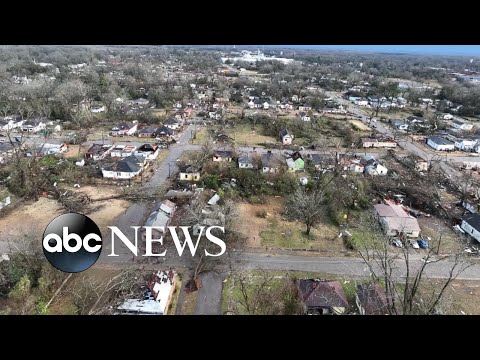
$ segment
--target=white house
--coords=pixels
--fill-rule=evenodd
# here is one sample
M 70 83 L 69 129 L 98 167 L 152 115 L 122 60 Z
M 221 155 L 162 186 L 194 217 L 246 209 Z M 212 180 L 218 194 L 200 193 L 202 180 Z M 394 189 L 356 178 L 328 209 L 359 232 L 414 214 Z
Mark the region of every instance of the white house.
M 358 99 L 354 101 L 354 104 L 358 106 L 368 106 L 368 100 L 361 98 L 363 99 Z
M 464 151 L 468 151 L 474 149 L 477 143 L 477 139 L 456 139 L 454 143 L 454 147 L 460 150 Z
M 135 177 L 141 173 L 143 164 L 143 160 L 136 157 L 132 155 L 133 156 L 125 157 L 118 161 L 106 166 L 102 170 L 102 174 L 104 178 L 123 179 L 129 179 Z
M 170 118 L 165 121 L 164 126 L 170 129 L 175 130 L 179 129 L 181 127 L 181 123 L 176 119 L 174 118 Z
M 282 164 L 285 164 L 285 159 L 280 156 L 279 154 L 275 154 L 273 153 L 269 150 L 266 154 L 262 154 L 261 156 L 262 168 L 262 172 L 267 173 L 272 173 L 277 172 L 280 168 Z
M 93 113 L 100 113 L 105 111 L 105 106 L 95 106 L 90 109 L 90 111 Z
M 378 176 L 383 176 L 387 175 L 388 169 L 382 165 L 377 163 L 373 163 L 373 164 L 366 165 L 364 168 L 365 173 L 369 174 L 368 175 Z
M 480 216 L 477 212 L 472 214 L 467 214 L 467 215 L 463 217 L 462 222 L 460 227 L 468 234 L 472 237 L 479 242 L 480 242 Z
M 393 236 L 397 236 L 402 233 L 408 237 L 417 238 L 420 234 L 420 228 L 417 219 L 408 215 L 400 206 L 390 203 L 385 204 L 378 204 L 374 205 L 374 211 L 386 235 Z
M 466 131 L 469 131 L 473 129 L 473 125 L 457 120 L 453 120 L 451 123 L 453 128 Z
M 239 155 L 238 160 L 238 167 L 240 168 L 249 169 L 253 169 L 255 164 L 254 163 L 254 157 L 256 153 L 252 152 L 253 153 L 243 153 Z
M 268 102 L 264 102 L 263 105 L 263 109 L 268 110 L 270 106 Z
M 288 145 L 292 144 L 293 138 L 294 140 L 294 135 L 289 133 L 288 129 L 282 129 L 279 134 L 279 136 L 281 141 L 284 145 Z
M 249 108 L 252 109 L 255 107 L 255 104 L 251 99 L 248 103 Z
M 160 149 L 157 144 L 143 144 L 143 145 L 137 148 L 134 153 L 136 157 L 137 156 L 142 157 L 148 160 L 155 160 L 158 156 L 160 152 Z
M 427 139 L 427 145 L 428 145 L 438 151 L 450 151 L 454 150 L 455 146 L 455 144 L 454 143 L 439 136 L 432 136 Z
M 36 133 L 45 129 L 47 124 L 41 120 L 35 119 L 31 120 L 28 120 L 23 122 L 22 127 L 22 131 Z
M 304 106 L 299 106 L 299 111 L 309 111 L 313 109 L 309 106 L 303 105 Z
M 116 145 L 110 152 L 111 157 L 128 157 L 134 154 L 135 149 L 136 151 L 136 146 L 132 145 Z

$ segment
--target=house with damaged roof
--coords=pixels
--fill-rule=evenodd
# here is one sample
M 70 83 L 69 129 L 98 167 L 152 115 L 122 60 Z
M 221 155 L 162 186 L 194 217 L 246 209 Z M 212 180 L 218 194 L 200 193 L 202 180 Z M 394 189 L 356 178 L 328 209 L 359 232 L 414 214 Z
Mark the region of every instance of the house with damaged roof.
M 462 230 L 464 230 L 469 236 L 473 237 L 476 241 L 480 242 L 480 215 L 477 213 L 466 214 L 462 219 L 462 222 L 460 226 Z
M 401 206 L 395 204 L 387 203 L 385 204 L 378 204 L 374 205 L 375 214 L 381 225 L 386 235 L 391 236 L 398 236 L 403 234 L 407 237 L 418 238 L 420 234 L 420 228 L 417 219 L 407 214 Z
M 312 279 L 299 279 L 295 281 L 299 297 L 303 304 L 305 314 L 317 315 L 336 314 L 342 314 L 345 312 L 349 305 L 342 286 L 340 282 L 336 280 Z
M 356 304 L 360 314 L 363 315 L 385 315 L 389 314 L 388 303 L 386 294 L 384 289 L 377 285 L 372 283 L 359 285 L 358 284 L 355 299 L 356 297 Z

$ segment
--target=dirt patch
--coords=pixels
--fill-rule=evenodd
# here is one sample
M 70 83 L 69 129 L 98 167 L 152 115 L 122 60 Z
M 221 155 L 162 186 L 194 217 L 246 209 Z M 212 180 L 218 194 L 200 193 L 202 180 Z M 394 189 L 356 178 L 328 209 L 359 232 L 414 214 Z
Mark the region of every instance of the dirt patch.
M 64 157 L 67 158 L 75 158 L 73 159 L 83 158 L 88 148 L 88 146 L 85 146 L 80 149 L 80 153 L 79 150 L 80 146 L 78 145 L 69 145 L 68 150 L 68 151 L 64 153 Z
M 64 208 L 59 206 L 56 200 L 41 197 L 38 202 L 29 202 L 21 204 L 17 208 L 0 218 L 0 242 L 4 242 L 19 235 L 32 234 L 41 234 L 50 221 L 57 216 L 65 212 Z M 129 203 L 124 200 L 115 200 L 96 201 L 92 203 L 93 211 L 86 214 L 95 221 L 103 232 L 107 226 L 114 224 L 115 219 L 127 209 Z M 100 187 L 86 186 L 78 189 L 72 187 L 68 190 L 75 191 L 84 192 L 93 199 L 103 198 L 117 194 L 120 190 L 117 186 L 102 186 Z
M 455 233 L 453 229 L 444 222 L 446 221 L 433 217 L 419 217 L 417 219 L 422 232 L 422 235 L 427 236 L 435 240 L 435 244 L 439 245 L 437 244 L 440 239 L 440 247 L 439 252 L 442 254 L 447 254 L 454 253 L 460 251 L 463 247 L 462 242 L 457 233 Z
M 361 131 L 370 131 L 373 130 L 362 122 L 358 120 L 350 120 L 348 121 L 358 129 Z
M 451 314 L 464 315 L 462 314 L 471 315 L 480 315 L 480 281 L 453 281 L 447 293 L 447 295 L 451 303 L 448 313 Z
M 274 143 L 277 141 L 273 137 L 269 136 L 262 135 L 262 129 L 260 125 L 257 125 L 255 130 L 252 130 L 252 127 L 249 125 L 242 125 L 235 126 L 235 128 L 227 130 L 227 134 L 234 139 L 237 144 L 241 145 L 245 145 L 250 144 L 254 145 L 270 143 Z
M 238 224 L 239 226 L 238 231 L 247 237 L 246 246 L 251 248 L 292 249 L 299 249 L 316 251 L 321 252 L 325 256 L 334 256 L 338 255 L 345 250 L 342 241 L 337 237 L 338 233 L 338 228 L 330 223 L 326 218 L 311 231 L 311 237 L 305 235 L 305 226 L 301 223 L 297 221 L 288 221 L 283 218 L 284 199 L 280 197 L 269 197 L 265 205 L 255 205 L 244 203 L 239 203 L 239 215 L 241 220 Z

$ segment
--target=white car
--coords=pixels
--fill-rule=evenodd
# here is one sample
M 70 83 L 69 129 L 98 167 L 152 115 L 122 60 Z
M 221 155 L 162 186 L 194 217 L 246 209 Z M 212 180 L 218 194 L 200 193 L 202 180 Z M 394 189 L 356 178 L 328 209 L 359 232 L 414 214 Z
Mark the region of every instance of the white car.
M 420 247 L 417 242 L 416 240 L 410 240 L 409 242 L 411 247 L 413 247 L 415 249 L 419 249 Z
M 403 248 L 403 245 L 399 238 L 395 238 L 391 240 L 392 245 L 396 247 Z

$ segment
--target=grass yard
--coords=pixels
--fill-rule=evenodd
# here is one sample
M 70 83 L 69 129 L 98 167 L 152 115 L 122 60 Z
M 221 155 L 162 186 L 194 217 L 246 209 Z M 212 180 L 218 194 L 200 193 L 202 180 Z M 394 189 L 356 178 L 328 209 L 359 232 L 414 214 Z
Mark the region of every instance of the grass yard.
M 328 274 L 323 274 L 307 272 L 287 271 L 269 271 L 251 270 L 246 274 L 248 281 L 248 291 L 253 293 L 263 280 L 266 273 L 272 279 L 269 283 L 268 289 L 274 291 L 287 282 L 291 281 L 295 278 L 299 279 L 306 278 L 337 280 L 341 282 L 346 297 L 351 307 L 355 305 L 355 298 L 356 286 L 364 281 L 353 279 L 346 279 L 339 276 Z M 236 308 L 238 314 L 242 315 L 247 314 L 246 310 L 237 303 L 243 299 L 239 284 L 235 280 L 235 276 L 229 275 L 224 284 L 222 296 L 222 314 L 232 313 L 232 309 Z
M 196 302 L 198 293 L 198 291 L 195 291 L 184 295 L 186 296 L 183 304 L 182 307 L 182 315 L 193 315 L 195 311 Z
M 311 250 L 322 252 L 327 256 L 337 256 L 340 252 L 344 250 L 343 242 L 337 237 L 338 233 L 338 228 L 330 223 L 326 216 L 323 222 L 314 229 L 312 229 L 310 237 L 305 236 L 305 226 L 299 222 L 295 221 L 287 221 L 283 219 L 282 214 L 284 206 L 284 199 L 277 197 L 268 197 L 266 205 L 254 205 L 246 203 L 239 203 L 240 220 L 239 224 L 250 224 L 247 226 L 242 226 L 238 229 L 247 239 L 247 247 L 258 247 L 281 248 Z M 262 212 L 266 213 L 266 217 L 258 217 Z
M 454 315 L 480 315 L 480 281 L 465 281 L 455 280 L 447 291 L 448 313 Z
M 203 127 L 197 131 L 195 139 L 192 139 L 192 144 L 203 144 L 208 134 L 207 128 L 205 127 Z
M 440 254 L 444 254 L 453 253 L 462 250 L 463 246 L 458 234 L 454 232 L 452 228 L 446 225 L 441 219 L 430 217 L 431 218 L 423 217 L 416 218 L 417 219 L 421 229 L 421 233 L 423 236 L 427 236 L 433 239 L 434 243 L 438 245 L 438 240 L 440 240 Z
M 370 131 L 373 130 L 361 121 L 357 120 L 348 120 L 354 127 L 360 131 Z
M 167 315 L 175 315 L 176 310 L 181 289 L 182 283 L 182 282 L 180 278 L 177 273 L 175 276 L 175 286 L 167 312 Z
M 64 157 L 66 158 L 75 159 L 79 159 L 83 158 L 89 146 L 85 146 L 81 147 L 81 149 L 79 145 L 69 145 L 68 147 L 68 151 L 63 154 Z M 80 152 L 79 153 L 79 148 L 80 148 Z
M 262 129 L 261 125 L 257 125 L 254 131 L 251 126 L 246 124 L 241 124 L 227 130 L 227 133 L 230 137 L 234 138 L 237 145 L 256 145 L 268 143 L 276 143 L 277 141 L 274 137 L 262 135 Z

